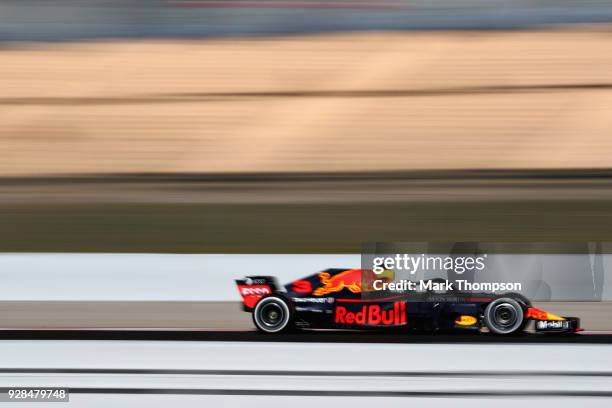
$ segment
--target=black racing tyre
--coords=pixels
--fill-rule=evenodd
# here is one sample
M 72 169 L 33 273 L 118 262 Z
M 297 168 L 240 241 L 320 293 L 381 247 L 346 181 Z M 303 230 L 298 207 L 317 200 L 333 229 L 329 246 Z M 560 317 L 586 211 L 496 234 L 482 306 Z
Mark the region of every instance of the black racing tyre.
M 291 324 L 291 310 L 286 300 L 277 296 L 270 296 L 261 299 L 257 304 L 252 315 L 254 323 L 258 330 L 267 333 L 278 333 L 287 330 Z
M 523 306 L 516 300 L 508 297 L 503 297 L 493 300 L 486 308 L 484 314 L 484 322 L 487 328 L 492 332 L 496 334 L 505 335 L 514 334 L 523 329 L 525 322 Z
M 508 297 L 513 299 L 517 301 L 522 307 L 525 312 L 528 308 L 532 307 L 531 301 L 525 296 L 519 293 L 509 292 L 507 293 L 500 294 L 497 296 L 502 297 Z

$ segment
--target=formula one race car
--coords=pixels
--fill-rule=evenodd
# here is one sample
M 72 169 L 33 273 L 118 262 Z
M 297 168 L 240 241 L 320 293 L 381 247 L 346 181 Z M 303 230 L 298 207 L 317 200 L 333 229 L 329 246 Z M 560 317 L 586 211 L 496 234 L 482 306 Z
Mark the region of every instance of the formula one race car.
M 426 290 L 422 291 L 374 290 L 372 283 L 378 278 L 372 271 L 359 269 L 330 269 L 287 284 L 282 291 L 272 276 L 252 276 L 236 281 L 243 300 L 243 310 L 252 313 L 253 321 L 258 330 L 267 333 L 278 333 L 292 328 L 315 329 L 381 329 L 394 328 L 400 330 L 429 331 L 487 331 L 502 335 L 507 335 L 524 331 L 530 321 L 534 321 L 535 332 L 570 333 L 581 331 L 578 318 L 558 316 L 533 307 L 528 299 L 517 293 L 505 293 L 500 295 L 491 293 L 469 293 L 456 290 Z M 425 281 L 425 288 L 434 286 L 426 283 L 438 280 Z

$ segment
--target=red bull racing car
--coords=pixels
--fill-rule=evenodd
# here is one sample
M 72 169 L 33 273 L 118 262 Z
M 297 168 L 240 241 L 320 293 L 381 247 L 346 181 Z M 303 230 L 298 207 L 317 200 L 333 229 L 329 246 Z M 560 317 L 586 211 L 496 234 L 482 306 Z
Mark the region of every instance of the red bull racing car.
M 292 282 L 281 288 L 272 276 L 251 276 L 236 281 L 243 300 L 243 310 L 252 313 L 253 321 L 258 330 L 267 333 L 279 333 L 293 328 L 310 329 L 392 329 L 410 331 L 460 331 L 489 332 L 501 335 L 508 335 L 525 331 L 531 321 L 536 332 L 563 333 L 574 333 L 580 330 L 578 317 L 563 317 L 532 307 L 531 302 L 521 294 L 515 293 L 502 294 L 461 292 L 457 290 L 427 290 L 421 291 L 373 290 L 375 280 L 380 278 L 371 271 L 359 269 L 329 269 Z

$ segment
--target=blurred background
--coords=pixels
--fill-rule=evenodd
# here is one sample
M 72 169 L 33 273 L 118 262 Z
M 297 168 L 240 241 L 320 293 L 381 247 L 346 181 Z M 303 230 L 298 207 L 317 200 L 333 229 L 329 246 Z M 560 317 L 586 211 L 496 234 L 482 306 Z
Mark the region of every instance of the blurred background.
M 73 406 L 204 406 L 257 406 L 329 404 L 330 398 L 348 406 L 396 406 L 441 404 L 511 406 L 567 406 L 604 407 L 610 394 L 612 309 L 612 173 L 612 0 L 0 0 L 0 397 L 6 387 L 67 387 Z M 585 333 L 567 338 L 532 336 L 501 342 L 497 337 L 393 336 L 320 333 L 289 334 L 277 343 L 255 333 L 250 314 L 244 313 L 234 280 L 249 275 L 274 275 L 284 284 L 328 268 L 360 267 L 362 243 L 426 243 L 416 254 L 492 254 L 488 274 L 466 273 L 473 281 L 509 280 L 529 283 L 534 306 L 562 316 L 579 316 Z M 503 258 L 501 243 L 549 242 Z M 441 271 L 451 280 L 459 275 Z
M 384 394 L 384 406 L 406 406 L 406 397 L 426 407 L 449 399 L 461 407 L 488 402 L 503 408 L 516 405 L 567 406 L 601 407 L 612 393 L 610 344 L 549 344 L 555 342 L 610 343 L 612 304 L 611 245 L 587 242 L 612 242 L 612 0 L 0 0 L 0 387 L 59 385 L 70 388 L 74 406 L 132 406 L 148 397 L 152 406 L 181 401 L 181 406 L 265 404 L 329 404 L 329 397 L 368 407 Z M 364 337 L 367 344 L 345 344 L 347 337 L 298 337 L 298 342 L 265 344 L 255 335 L 250 315 L 241 311 L 234 279 L 250 275 L 273 275 L 284 284 L 327 268 L 359 268 L 362 243 L 371 243 L 420 242 L 447 254 L 475 253 L 483 249 L 466 242 L 499 243 L 549 242 L 553 254 L 575 255 L 551 259 L 536 256 L 493 265 L 503 272 L 480 277 L 534 282 L 533 304 L 558 315 L 580 317 L 583 335 L 568 339 L 514 338 L 507 343 L 544 342 L 548 344 L 440 344 L 440 335 L 398 341 L 434 344 L 370 344 L 389 340 Z M 465 356 L 478 355 L 465 367 Z
M 612 3 L 602 0 L 197 0 L 175 1 L 153 0 L 0 0 L 0 250 L 45 252 L 358 253 L 362 242 L 389 241 L 604 241 L 612 239 L 612 137 Z

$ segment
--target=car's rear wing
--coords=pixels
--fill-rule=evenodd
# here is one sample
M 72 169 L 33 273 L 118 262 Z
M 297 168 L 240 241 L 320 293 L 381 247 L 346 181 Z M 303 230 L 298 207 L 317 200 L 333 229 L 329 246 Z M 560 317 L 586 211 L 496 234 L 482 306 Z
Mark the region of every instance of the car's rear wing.
M 280 289 L 276 279 L 271 276 L 248 276 L 243 279 L 235 280 L 236 283 L 243 302 L 243 309 L 246 311 L 252 311 L 256 304 L 262 297 L 270 295 L 279 291 Z

